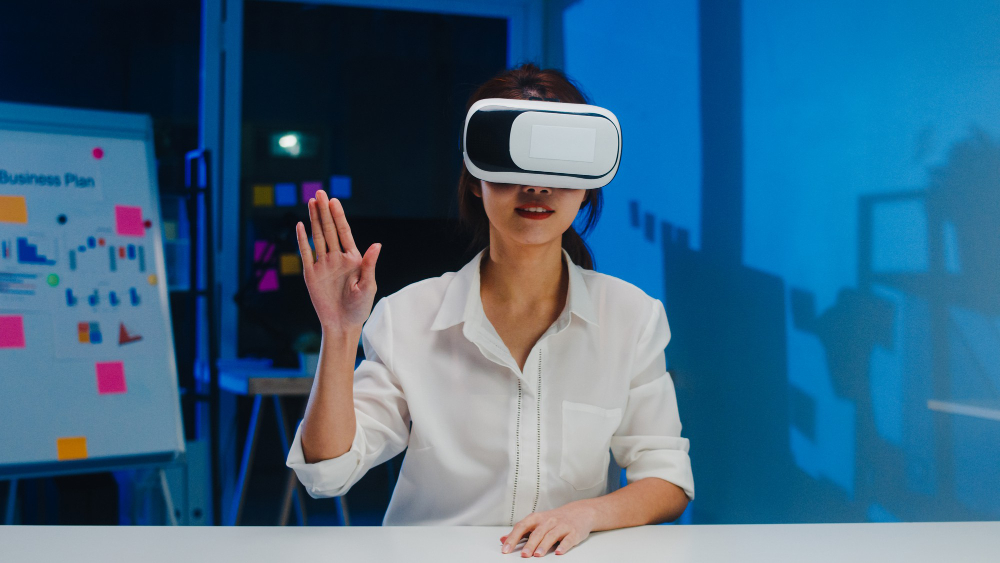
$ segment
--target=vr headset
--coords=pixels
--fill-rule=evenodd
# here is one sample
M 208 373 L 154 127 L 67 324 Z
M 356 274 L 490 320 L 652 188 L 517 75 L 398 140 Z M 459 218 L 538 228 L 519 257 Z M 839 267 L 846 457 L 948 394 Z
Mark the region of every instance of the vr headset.
M 474 177 L 490 182 L 572 189 L 595 189 L 607 185 L 617 172 L 621 156 L 621 135 L 619 122 L 613 113 L 598 106 L 547 101 L 502 99 L 492 98 L 478 101 L 469 108 L 461 140 L 465 166 Z

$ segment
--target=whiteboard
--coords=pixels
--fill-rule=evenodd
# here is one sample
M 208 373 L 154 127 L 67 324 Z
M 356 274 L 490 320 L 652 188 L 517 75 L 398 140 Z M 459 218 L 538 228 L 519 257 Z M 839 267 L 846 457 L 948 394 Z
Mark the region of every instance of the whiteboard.
M 21 477 L 104 470 L 170 461 L 183 453 L 184 442 L 162 246 L 162 233 L 150 118 L 143 115 L 0 103 L 0 458 L 0 477 Z

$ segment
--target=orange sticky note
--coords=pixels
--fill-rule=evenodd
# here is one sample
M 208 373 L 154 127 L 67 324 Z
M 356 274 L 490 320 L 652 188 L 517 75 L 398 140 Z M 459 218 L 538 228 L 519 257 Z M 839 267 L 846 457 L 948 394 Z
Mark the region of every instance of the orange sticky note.
M 280 271 L 281 275 L 294 275 L 302 273 L 302 265 L 298 254 L 292 253 L 285 253 L 280 255 Z
M 24 196 L 4 196 L 0 195 L 0 222 L 17 223 L 23 224 L 28 222 L 26 200 Z
M 59 461 L 79 459 L 85 459 L 88 457 L 87 450 L 86 437 L 81 436 L 79 437 L 65 437 L 57 438 L 57 458 Z

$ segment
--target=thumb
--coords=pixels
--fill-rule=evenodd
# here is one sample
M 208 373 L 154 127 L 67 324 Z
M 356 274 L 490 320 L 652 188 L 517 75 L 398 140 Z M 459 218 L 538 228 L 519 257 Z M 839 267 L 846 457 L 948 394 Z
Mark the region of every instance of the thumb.
M 366 290 L 371 287 L 375 287 L 375 267 L 382 246 L 379 242 L 371 245 L 362 258 L 360 285 Z

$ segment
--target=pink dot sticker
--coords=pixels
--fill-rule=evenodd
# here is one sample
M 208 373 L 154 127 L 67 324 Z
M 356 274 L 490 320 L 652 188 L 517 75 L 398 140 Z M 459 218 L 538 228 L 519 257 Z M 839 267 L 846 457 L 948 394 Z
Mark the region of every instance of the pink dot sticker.
M 96 147 L 92 150 L 92 154 L 95 159 L 102 159 L 104 155 L 104 150 L 100 147 Z

